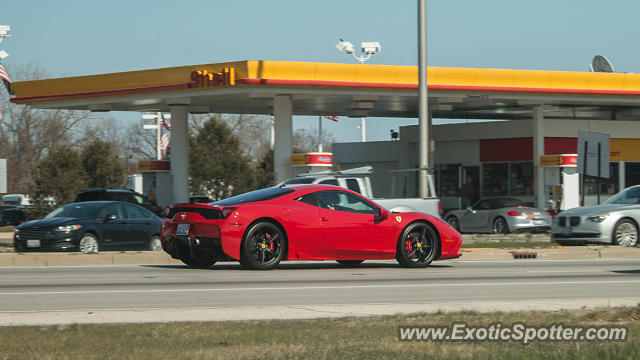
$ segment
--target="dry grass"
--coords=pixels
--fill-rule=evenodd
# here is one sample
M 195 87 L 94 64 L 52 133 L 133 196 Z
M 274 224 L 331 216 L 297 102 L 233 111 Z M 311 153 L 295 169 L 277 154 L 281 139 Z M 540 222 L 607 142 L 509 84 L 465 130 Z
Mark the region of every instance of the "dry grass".
M 489 313 L 485 314 L 470 312 L 404 315 L 395 316 L 287 321 L 266 321 L 100 325 L 83 325 L 36 327 L 0 327 L 0 336 L 3 340 L 0 350 L 0 359 L 226 359 L 426 359 L 430 358 L 453 359 L 640 359 L 640 342 L 636 337 L 640 332 L 640 306 L 631 308 L 550 312 Z M 538 326 L 561 322 L 571 325 L 624 325 L 630 328 L 630 338 L 624 343 L 551 343 L 547 342 L 524 345 L 517 343 L 438 343 L 428 342 L 414 343 L 398 342 L 397 337 L 397 326 L 449 325 L 455 321 L 465 321 L 471 325 L 488 325 L 497 321 L 507 324 L 519 321 Z

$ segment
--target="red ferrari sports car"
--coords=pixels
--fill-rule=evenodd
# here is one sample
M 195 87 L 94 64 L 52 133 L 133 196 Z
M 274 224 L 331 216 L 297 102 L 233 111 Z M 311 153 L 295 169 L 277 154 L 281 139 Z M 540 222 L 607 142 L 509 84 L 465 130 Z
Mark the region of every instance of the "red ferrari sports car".
M 239 261 L 244 267 L 254 269 L 273 269 L 283 260 L 335 260 L 344 265 L 355 266 L 365 260 L 395 259 L 401 264 L 408 267 L 426 267 L 434 260 L 460 257 L 459 249 L 462 243 L 462 236 L 444 221 L 423 213 L 391 213 L 355 192 L 331 185 L 294 185 L 268 188 L 250 192 L 208 204 L 192 204 L 182 203 L 166 209 L 166 217 L 161 228 L 162 248 L 174 258 L 179 259 L 189 266 L 201 268 L 209 267 L 218 261 L 231 260 Z

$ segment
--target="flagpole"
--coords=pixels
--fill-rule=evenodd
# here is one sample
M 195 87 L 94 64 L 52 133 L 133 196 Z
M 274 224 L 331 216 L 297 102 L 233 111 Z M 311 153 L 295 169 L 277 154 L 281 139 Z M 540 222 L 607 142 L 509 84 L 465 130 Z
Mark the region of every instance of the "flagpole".
M 156 120 L 157 122 L 157 132 L 156 136 L 157 156 L 157 160 L 162 160 L 161 147 L 161 139 L 162 113 L 158 111 Z
M 322 116 L 318 116 L 318 152 L 323 152 L 322 135 Z

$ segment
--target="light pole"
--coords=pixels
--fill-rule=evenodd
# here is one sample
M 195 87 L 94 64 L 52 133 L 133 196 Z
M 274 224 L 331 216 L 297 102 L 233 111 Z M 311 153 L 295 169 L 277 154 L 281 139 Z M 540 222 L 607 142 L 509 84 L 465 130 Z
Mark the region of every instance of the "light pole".
M 350 42 L 340 39 L 339 43 L 335 45 L 338 50 L 347 54 L 351 54 L 360 64 L 364 64 L 366 61 L 370 59 L 372 55 L 377 53 L 381 51 L 381 46 L 379 42 L 361 42 L 361 55 L 357 56 L 355 53 L 354 45 Z M 362 142 L 366 142 L 366 118 L 361 116 L 361 130 Z
M 156 129 L 156 160 L 162 160 L 161 144 L 162 136 L 161 131 L 162 133 L 162 121 L 163 117 L 168 119 L 170 116 L 169 114 L 165 115 L 160 112 L 154 114 L 143 114 L 143 120 L 156 120 L 156 124 L 144 124 L 143 127 L 145 129 Z

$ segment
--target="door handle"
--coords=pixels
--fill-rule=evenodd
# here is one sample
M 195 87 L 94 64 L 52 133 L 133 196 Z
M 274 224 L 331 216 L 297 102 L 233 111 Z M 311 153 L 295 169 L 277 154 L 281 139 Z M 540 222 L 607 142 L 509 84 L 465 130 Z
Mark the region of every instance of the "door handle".
M 321 217 L 321 221 L 326 222 L 330 220 L 325 217 Z

